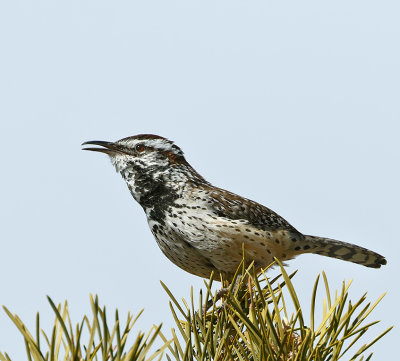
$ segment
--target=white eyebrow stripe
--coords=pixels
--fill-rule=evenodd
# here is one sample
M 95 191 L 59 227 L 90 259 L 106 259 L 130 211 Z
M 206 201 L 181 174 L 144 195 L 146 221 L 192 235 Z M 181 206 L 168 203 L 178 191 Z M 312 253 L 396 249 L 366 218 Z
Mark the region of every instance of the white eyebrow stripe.
M 183 153 L 180 148 L 173 143 L 173 142 L 166 139 L 128 139 L 123 141 L 120 143 L 128 147 L 133 148 L 136 144 L 140 144 L 142 143 L 150 147 L 164 151 L 171 151 L 178 155 L 183 155 Z

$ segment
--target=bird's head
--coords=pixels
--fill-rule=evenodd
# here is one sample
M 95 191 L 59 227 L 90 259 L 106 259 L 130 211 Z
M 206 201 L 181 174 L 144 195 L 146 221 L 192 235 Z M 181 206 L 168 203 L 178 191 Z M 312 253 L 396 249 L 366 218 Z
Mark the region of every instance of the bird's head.
M 163 137 L 150 134 L 141 134 L 121 139 L 115 142 L 101 141 L 87 141 L 81 145 L 95 145 L 99 147 L 86 147 L 82 150 L 87 150 L 101 152 L 107 154 L 110 158 L 112 163 L 118 172 L 124 172 L 126 168 L 151 169 L 155 171 L 164 169 L 169 166 L 179 163 L 184 163 L 185 161 L 182 150 L 171 141 Z
M 162 184 L 166 187 L 178 187 L 180 181 L 184 182 L 188 179 L 203 181 L 205 180 L 196 173 L 186 161 L 181 149 L 171 141 L 163 137 L 149 134 L 141 134 L 121 139 L 115 142 L 99 141 L 89 141 L 82 144 L 83 146 L 93 145 L 98 147 L 86 147 L 82 150 L 87 150 L 105 153 L 110 157 L 112 163 L 118 172 L 122 175 L 135 199 L 139 201 L 142 197 L 143 193 L 149 193 Z

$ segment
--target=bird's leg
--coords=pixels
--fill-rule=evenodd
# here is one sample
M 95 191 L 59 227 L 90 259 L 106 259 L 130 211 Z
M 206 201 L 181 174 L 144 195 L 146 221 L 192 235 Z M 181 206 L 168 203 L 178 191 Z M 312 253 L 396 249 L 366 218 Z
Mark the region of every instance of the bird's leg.
M 204 310 L 204 314 L 205 313 L 217 302 L 229 292 L 229 287 L 224 287 L 217 291 L 217 293 L 215 299 L 209 299 L 211 300 L 207 301 L 206 306 Z
M 230 287 L 229 282 L 228 284 L 227 282 L 226 287 L 223 287 L 219 290 L 218 291 L 216 295 L 215 300 L 213 299 L 209 300 L 206 305 L 205 312 L 209 310 L 213 305 L 227 294 L 229 293 Z M 232 288 L 232 293 L 233 295 L 240 284 L 242 280 L 243 275 L 238 275 Z M 221 307 L 225 307 L 225 302 L 223 302 L 221 306 Z

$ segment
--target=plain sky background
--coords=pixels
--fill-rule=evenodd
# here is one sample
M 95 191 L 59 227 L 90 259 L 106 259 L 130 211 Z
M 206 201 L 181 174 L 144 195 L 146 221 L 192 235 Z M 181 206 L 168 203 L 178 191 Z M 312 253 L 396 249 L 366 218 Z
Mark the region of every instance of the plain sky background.
M 131 197 L 120 176 L 115 173 L 106 155 L 81 151 L 80 143 L 87 140 L 113 140 L 140 133 L 155 133 L 172 139 L 183 149 L 189 162 L 210 182 L 257 201 L 277 211 L 302 232 L 340 239 L 367 247 L 387 256 L 388 265 L 378 270 L 307 254 L 290 262 L 289 271 L 300 269 L 294 281 L 304 308 L 309 308 L 309 297 L 316 275 L 324 269 L 333 288 L 340 288 L 342 280 L 354 279 L 350 294 L 354 300 L 366 291 L 371 302 L 384 292 L 389 292 L 369 320 L 382 319 L 365 341 L 392 324 L 398 326 L 373 348 L 377 360 L 393 359 L 393 350 L 399 339 L 399 288 L 400 80 L 400 8 L 399 1 L 189 1 L 17 0 L 0 2 L 0 128 L 1 134 L 0 223 L 1 256 L 0 267 L 0 303 L 7 306 L 33 328 L 36 311 L 40 310 L 47 331 L 54 317 L 45 297 L 49 295 L 57 302 L 68 300 L 75 323 L 89 310 L 89 293 L 96 293 L 111 312 L 118 307 L 123 314 L 146 308 L 136 330 L 148 330 L 153 323 L 163 322 L 166 335 L 173 324 L 166 294 L 158 283 L 161 278 L 178 297 L 188 297 L 191 284 L 197 291 L 204 281 L 177 268 L 162 255 L 148 228 L 144 213 Z M 6 351 L 16 360 L 25 360 L 23 339 L 2 310 L 0 314 L 0 351 Z

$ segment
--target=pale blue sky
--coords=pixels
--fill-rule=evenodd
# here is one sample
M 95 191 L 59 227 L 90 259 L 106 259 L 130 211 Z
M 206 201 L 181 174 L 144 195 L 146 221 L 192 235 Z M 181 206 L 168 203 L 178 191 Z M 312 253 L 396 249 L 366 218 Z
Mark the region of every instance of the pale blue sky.
M 50 324 L 51 311 L 44 296 L 49 295 L 57 302 L 67 299 L 76 322 L 89 308 L 89 293 L 96 293 L 109 308 L 136 313 L 145 306 L 139 325 L 144 331 L 162 320 L 166 335 L 173 322 L 168 310 L 168 298 L 158 282 L 161 278 L 178 297 L 188 297 L 190 284 L 198 289 L 204 281 L 177 268 L 161 254 L 147 226 L 146 218 L 105 156 L 80 151 L 81 142 L 94 139 L 113 140 L 140 133 L 155 133 L 172 139 L 185 151 L 188 161 L 209 181 L 273 208 L 303 233 L 332 237 L 373 249 L 387 257 L 389 264 L 380 271 L 308 254 L 290 262 L 289 270 L 300 269 L 294 281 L 305 307 L 316 275 L 324 268 L 333 287 L 341 287 L 341 280 L 354 278 L 351 294 L 355 298 L 367 290 L 371 301 L 387 290 L 388 295 L 370 319 L 382 319 L 374 334 L 392 324 L 398 325 L 399 268 L 400 100 L 400 4 L 396 1 L 101 1 L 37 1 L 17 0 L 0 2 L 0 118 L 2 175 L 1 179 L 0 232 L 3 254 L 0 266 L 0 301 L 33 327 L 36 310 L 40 310 L 44 322 Z M 24 359 L 24 344 L 13 324 L 0 312 L 0 351 L 6 351 L 17 360 Z M 374 347 L 377 361 L 392 358 L 394 346 L 400 337 L 398 327 Z

